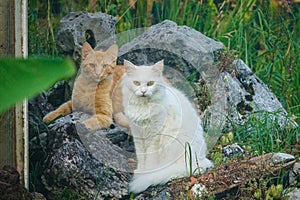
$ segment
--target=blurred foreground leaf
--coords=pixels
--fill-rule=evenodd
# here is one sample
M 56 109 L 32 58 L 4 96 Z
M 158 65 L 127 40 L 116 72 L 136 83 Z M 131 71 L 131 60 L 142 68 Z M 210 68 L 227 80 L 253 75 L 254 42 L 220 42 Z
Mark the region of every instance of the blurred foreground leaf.
M 0 112 L 5 110 L 17 103 L 22 101 L 25 98 L 31 98 L 51 86 L 56 82 L 63 79 L 70 77 L 75 74 L 75 68 L 73 64 L 70 60 L 58 58 L 31 58 L 27 59 L 5 58 L 0 58 Z

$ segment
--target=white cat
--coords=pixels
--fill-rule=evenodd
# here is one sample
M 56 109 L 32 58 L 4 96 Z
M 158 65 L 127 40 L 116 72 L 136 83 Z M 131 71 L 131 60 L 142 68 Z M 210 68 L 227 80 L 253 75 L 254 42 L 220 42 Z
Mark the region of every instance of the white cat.
M 163 60 L 151 66 L 136 66 L 130 62 L 125 60 L 124 62 L 125 72 L 122 83 L 124 113 L 129 121 L 132 137 L 133 135 L 137 157 L 137 168 L 134 172 L 133 180 L 130 183 L 129 190 L 134 193 L 138 193 L 143 191 L 152 185 L 164 184 L 173 178 L 188 176 L 190 173 L 190 161 L 192 161 L 192 170 L 203 172 L 208 168 L 213 166 L 212 162 L 206 158 L 206 153 L 207 147 L 203 135 L 203 130 L 201 125 L 201 121 L 196 111 L 183 93 L 176 89 L 166 82 L 163 76 Z M 191 156 L 187 147 L 188 143 L 191 148 Z

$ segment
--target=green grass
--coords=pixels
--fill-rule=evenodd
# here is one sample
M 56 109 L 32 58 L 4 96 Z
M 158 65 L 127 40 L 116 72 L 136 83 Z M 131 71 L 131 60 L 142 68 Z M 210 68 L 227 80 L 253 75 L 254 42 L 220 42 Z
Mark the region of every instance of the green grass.
M 190 178 L 193 174 L 193 161 L 192 157 L 193 157 L 190 144 L 187 141 L 185 144 L 185 157 L 186 167 L 189 172 L 189 173 Z
M 240 125 L 232 124 L 232 130 L 234 134 L 234 138 L 232 143 L 237 143 L 249 149 L 249 154 L 256 155 L 260 155 L 271 152 L 293 152 L 293 148 L 299 141 L 299 137 L 300 127 L 294 127 L 288 118 L 286 122 L 286 126 L 280 127 L 278 119 L 279 113 L 274 112 L 260 111 L 251 114 L 248 119 L 245 123 Z

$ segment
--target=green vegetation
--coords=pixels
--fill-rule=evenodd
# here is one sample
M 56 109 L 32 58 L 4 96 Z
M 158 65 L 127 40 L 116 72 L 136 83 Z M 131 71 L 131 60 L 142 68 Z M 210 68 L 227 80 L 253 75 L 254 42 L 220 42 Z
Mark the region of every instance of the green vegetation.
M 280 112 L 275 112 L 259 111 L 251 114 L 246 121 L 241 124 L 237 124 L 231 123 L 231 127 L 228 133 L 222 135 L 212 151 L 210 156 L 214 163 L 219 164 L 223 162 L 222 157 L 222 151 L 223 147 L 233 144 L 238 144 L 243 147 L 246 151 L 248 155 L 253 156 L 259 156 L 267 153 L 274 152 L 282 152 L 289 153 L 294 155 L 299 156 L 300 149 L 299 140 L 300 127 L 295 125 L 290 118 L 287 118 L 285 125 L 279 124 L 279 117 L 281 117 Z
M 75 67 L 71 61 L 59 58 L 54 59 L 52 58 L 34 58 L 26 59 L 4 58 L 0 58 L 0 75 L 1 73 L 0 82 L 0 112 L 1 112 L 7 109 L 11 106 L 21 101 L 25 98 L 31 98 L 46 89 L 47 89 L 56 82 L 65 78 L 72 77 L 75 73 Z
M 222 135 L 212 151 L 210 155 L 216 166 L 218 166 L 217 170 L 219 170 L 219 166 L 225 165 L 232 169 L 230 176 L 233 176 L 233 172 L 239 167 L 235 168 L 236 165 L 232 165 L 231 161 L 237 159 L 239 160 L 253 156 L 258 156 L 273 152 L 283 152 L 295 155 L 296 159 L 299 159 L 299 154 L 300 150 L 299 139 L 300 128 L 295 126 L 288 117 L 284 126 L 280 126 L 278 119 L 280 116 L 280 112 L 271 112 L 261 111 L 252 113 L 244 123 L 239 125 L 231 123 L 231 127 L 229 132 Z M 245 197 L 255 197 L 255 199 L 287 199 L 287 193 L 296 187 L 299 187 L 299 183 L 288 187 L 287 182 L 288 173 L 281 168 L 277 175 L 273 173 L 274 177 L 268 177 L 265 172 L 268 172 L 270 169 L 263 168 L 253 169 L 253 173 L 241 173 L 240 176 L 252 177 L 250 181 L 243 183 L 239 188 L 240 198 Z M 240 145 L 248 152 L 245 155 L 239 154 L 234 155 L 230 158 L 223 160 L 222 151 L 223 147 L 236 143 Z M 248 165 L 240 168 L 247 170 L 247 168 L 251 170 L 252 166 Z
M 185 158 L 186 166 L 189 172 L 189 174 L 190 178 L 193 174 L 193 165 L 192 161 L 193 163 L 192 157 L 193 157 L 190 144 L 187 141 L 185 144 Z
M 293 126 L 291 122 L 286 121 L 286 126 L 281 127 L 278 122 L 278 118 L 280 113 L 272 113 L 264 111 L 252 113 L 249 118 L 244 125 L 233 125 L 233 129 L 235 134 L 234 141 L 241 145 L 248 148 L 248 153 L 255 155 L 261 155 L 270 152 L 288 152 L 292 153 L 299 139 L 299 128 Z

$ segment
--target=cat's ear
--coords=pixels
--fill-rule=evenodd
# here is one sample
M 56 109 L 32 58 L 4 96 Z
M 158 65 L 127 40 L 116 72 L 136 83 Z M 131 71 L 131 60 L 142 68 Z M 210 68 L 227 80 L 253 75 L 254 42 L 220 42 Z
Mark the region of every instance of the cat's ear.
M 136 66 L 132 63 L 129 61 L 124 59 L 124 67 L 127 74 L 131 74 L 129 73 L 133 71 L 136 69 Z
M 88 42 L 84 42 L 82 46 L 82 61 L 86 59 L 87 55 L 91 53 L 92 51 L 93 53 L 93 50 L 89 43 Z
M 154 70 L 161 73 L 163 72 L 164 65 L 164 61 L 162 60 L 160 61 L 159 61 L 153 65 L 153 70 Z
M 117 59 L 118 53 L 118 46 L 115 44 L 114 44 L 106 50 L 106 53 L 112 57 L 113 59 Z

